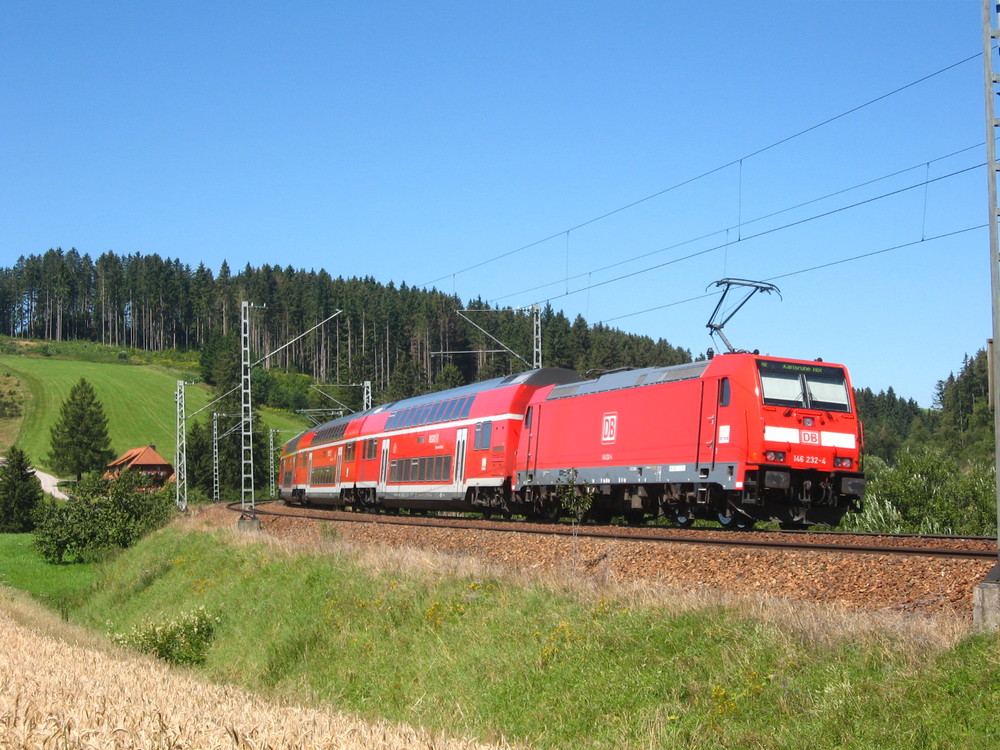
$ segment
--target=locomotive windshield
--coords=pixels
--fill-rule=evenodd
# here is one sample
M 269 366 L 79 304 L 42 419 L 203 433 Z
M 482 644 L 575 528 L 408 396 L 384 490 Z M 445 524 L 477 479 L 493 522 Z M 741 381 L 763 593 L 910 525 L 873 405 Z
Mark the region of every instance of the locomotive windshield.
M 757 360 L 761 384 L 763 403 L 769 405 L 840 412 L 850 412 L 850 401 L 845 374 L 843 368 L 817 364 L 804 364 L 766 360 Z

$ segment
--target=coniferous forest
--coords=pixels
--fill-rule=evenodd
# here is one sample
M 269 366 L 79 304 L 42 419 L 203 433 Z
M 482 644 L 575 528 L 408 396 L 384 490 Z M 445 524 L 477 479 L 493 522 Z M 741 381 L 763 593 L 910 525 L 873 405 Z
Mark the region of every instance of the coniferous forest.
M 388 400 L 531 368 L 499 347 L 454 312 L 461 309 L 476 309 L 475 322 L 531 363 L 533 350 L 532 321 L 529 313 L 493 310 L 480 299 L 465 301 L 441 292 L 380 283 L 371 278 L 333 278 L 327 271 L 249 265 L 234 274 L 224 261 L 217 274 L 200 263 L 197 268 L 154 255 L 104 253 L 95 260 L 74 250 L 54 249 L 42 255 L 21 256 L 12 267 L 0 269 L 0 334 L 21 338 L 56 341 L 77 340 L 151 351 L 178 349 L 202 352 L 202 372 L 208 382 L 215 380 L 238 345 L 242 300 L 252 302 L 251 345 L 257 357 L 270 353 L 340 309 L 338 317 L 278 353 L 264 364 L 266 369 L 303 373 L 325 383 L 355 383 L 371 380 L 376 399 Z M 572 321 L 547 306 L 541 316 L 544 365 L 574 368 L 581 372 L 625 366 L 671 365 L 691 360 L 691 352 L 659 341 L 599 325 L 591 327 L 581 316 Z M 296 407 L 302 404 L 280 402 L 288 394 L 272 393 L 277 407 Z
M 75 250 L 52 249 L 42 254 L 21 256 L 13 266 L 0 269 L 0 335 L 45 341 L 85 341 L 149 351 L 175 349 L 199 352 L 203 379 L 210 384 L 229 387 L 237 380 L 241 300 L 253 302 L 251 342 L 256 358 L 271 352 L 339 310 L 339 316 L 266 361 L 257 376 L 255 393 L 260 402 L 280 408 L 298 409 L 321 405 L 322 399 L 308 383 L 350 384 L 371 381 L 376 402 L 397 399 L 530 368 L 533 340 L 530 313 L 493 309 L 481 299 L 465 301 L 443 292 L 377 282 L 372 278 L 333 278 L 327 271 L 250 265 L 234 273 L 224 261 L 217 274 L 203 264 L 194 267 L 155 255 L 103 253 L 96 260 Z M 901 450 L 931 447 L 964 464 L 987 459 L 993 454 L 992 414 L 988 408 L 987 357 L 982 349 L 937 383 L 934 408 L 926 409 L 892 391 L 857 390 L 858 409 L 866 425 L 866 452 L 892 463 Z M 567 317 L 547 305 L 541 314 L 543 364 L 571 368 L 582 374 L 611 368 L 677 364 L 691 360 L 691 352 L 668 343 Z M 480 310 L 473 320 L 527 361 L 519 360 L 455 313 L 462 308 Z M 361 389 L 346 388 L 335 393 L 351 409 L 360 407 Z

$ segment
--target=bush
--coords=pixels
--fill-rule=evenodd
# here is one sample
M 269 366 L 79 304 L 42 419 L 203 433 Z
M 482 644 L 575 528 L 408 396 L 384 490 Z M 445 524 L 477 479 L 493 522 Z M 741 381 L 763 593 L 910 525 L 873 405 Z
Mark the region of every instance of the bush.
M 217 626 L 220 621 L 218 617 L 211 616 L 202 608 L 182 613 L 175 618 L 155 623 L 146 620 L 134 627 L 129 633 L 112 635 L 112 640 L 122 646 L 151 654 L 174 665 L 200 665 L 205 663 L 209 646 Z
M 62 503 L 51 501 L 43 505 L 36 520 L 35 546 L 49 563 L 97 561 L 117 549 L 130 547 L 146 534 L 166 524 L 174 516 L 175 508 L 172 488 L 152 493 L 134 490 L 140 480 L 130 472 L 124 472 L 116 481 L 93 478 L 86 479 L 77 486 L 69 501 Z
M 848 514 L 842 525 L 844 529 L 885 533 L 908 533 L 982 535 L 996 534 L 996 510 L 995 469 L 991 462 L 976 462 L 964 469 L 955 458 L 928 449 L 900 451 L 893 467 L 877 459 L 867 459 L 865 468 L 868 479 L 864 514 Z

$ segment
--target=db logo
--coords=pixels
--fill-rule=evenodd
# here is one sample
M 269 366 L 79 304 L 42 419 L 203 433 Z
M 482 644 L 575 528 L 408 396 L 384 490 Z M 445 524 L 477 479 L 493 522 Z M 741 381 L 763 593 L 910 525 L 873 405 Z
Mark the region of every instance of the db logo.
M 602 424 L 602 431 L 601 442 L 606 444 L 615 442 L 616 438 L 617 424 L 617 413 L 608 413 L 603 415 Z
M 813 431 L 807 431 L 803 430 L 800 434 L 800 439 L 802 444 L 820 445 L 820 433 Z

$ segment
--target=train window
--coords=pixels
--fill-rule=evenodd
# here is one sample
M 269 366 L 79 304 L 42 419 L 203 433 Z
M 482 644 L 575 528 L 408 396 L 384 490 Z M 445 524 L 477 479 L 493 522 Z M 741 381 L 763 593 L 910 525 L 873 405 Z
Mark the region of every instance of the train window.
M 818 364 L 804 364 L 759 360 L 758 365 L 764 404 L 841 412 L 850 412 L 850 398 L 843 368 Z
M 801 381 L 798 373 L 765 373 L 761 372 L 761 382 L 765 404 L 790 407 L 805 406 L 804 397 Z
M 482 422 L 481 441 L 481 450 L 488 450 L 491 446 L 492 422 L 490 421 Z
M 428 422 L 431 423 L 435 423 L 439 422 L 445 406 L 445 402 L 438 402 L 433 405 Z
M 438 482 L 442 481 L 446 478 L 443 473 L 444 465 L 444 455 L 439 455 L 435 457 L 434 481 Z
M 729 378 L 721 378 L 719 386 L 719 405 L 724 407 L 730 404 L 731 391 Z
M 524 422 L 526 428 L 530 428 L 532 419 L 533 407 L 529 406 L 527 410 Z
M 353 441 L 347 444 L 345 448 L 344 455 L 344 462 L 353 462 L 355 459 L 355 442 Z
M 448 454 L 444 456 L 444 464 L 442 478 L 442 482 L 451 482 L 451 468 L 452 456 Z
M 482 423 L 476 423 L 475 427 L 474 450 L 481 450 L 481 441 Z
M 468 417 L 471 411 L 473 396 L 467 396 L 462 399 L 459 411 L 458 417 L 463 419 Z
M 812 408 L 840 412 L 850 412 L 850 403 L 845 378 L 841 376 L 823 377 L 811 375 L 806 375 L 807 394 Z

